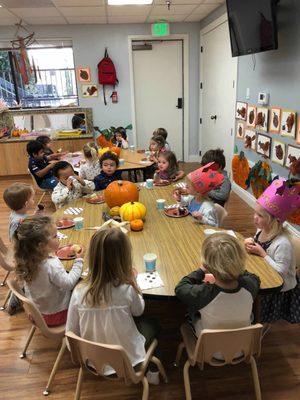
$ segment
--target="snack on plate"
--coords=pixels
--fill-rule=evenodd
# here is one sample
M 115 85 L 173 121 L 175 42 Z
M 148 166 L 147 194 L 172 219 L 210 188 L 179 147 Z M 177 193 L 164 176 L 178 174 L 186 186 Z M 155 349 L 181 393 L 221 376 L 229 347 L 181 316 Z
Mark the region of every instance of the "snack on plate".
M 61 153 L 62 152 L 62 148 L 59 148 L 57 151 L 57 153 Z
M 79 252 L 80 254 L 81 248 L 81 246 L 76 244 L 75 244 L 71 246 L 69 252 L 70 250 L 69 255 L 69 257 L 75 257 Z

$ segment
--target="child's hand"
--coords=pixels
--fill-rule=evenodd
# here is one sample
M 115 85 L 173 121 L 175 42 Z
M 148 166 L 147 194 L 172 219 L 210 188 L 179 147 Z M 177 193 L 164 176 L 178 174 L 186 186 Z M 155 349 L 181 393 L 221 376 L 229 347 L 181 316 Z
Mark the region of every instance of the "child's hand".
M 69 190 L 71 190 L 73 187 L 73 182 L 74 178 L 73 177 L 69 177 L 66 182 L 66 185 Z
M 85 159 L 81 159 L 83 160 L 80 160 L 79 164 L 81 165 L 86 164 L 86 160 Z
M 181 196 L 180 189 L 175 189 L 173 192 L 173 196 L 176 201 L 181 201 Z
M 83 247 L 81 247 L 80 251 L 75 253 L 76 258 L 82 258 L 84 257 L 85 251 Z
M 82 185 L 85 186 L 85 182 L 83 178 L 77 175 L 75 177 L 78 182 Z
M 201 221 L 203 217 L 203 214 L 198 211 L 194 211 L 193 213 L 192 211 L 192 216 L 198 220 Z
M 250 254 L 254 254 L 264 258 L 267 254 L 263 248 L 258 244 L 257 243 L 251 244 L 247 243 L 245 247 L 246 247 L 246 249 Z

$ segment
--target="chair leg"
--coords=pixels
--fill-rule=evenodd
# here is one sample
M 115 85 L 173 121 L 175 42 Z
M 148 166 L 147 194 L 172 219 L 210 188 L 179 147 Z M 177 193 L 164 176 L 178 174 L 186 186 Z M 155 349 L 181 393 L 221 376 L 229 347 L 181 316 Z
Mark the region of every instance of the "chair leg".
M 79 371 L 78 376 L 77 382 L 75 395 L 74 400 L 79 400 L 80 398 L 82 385 L 83 375 L 83 368 L 81 367 Z
M 173 365 L 176 367 L 178 367 L 179 366 L 182 353 L 182 352 L 185 347 L 185 346 L 184 342 L 181 342 L 178 347 L 175 361 Z
M 184 380 L 185 392 L 186 400 L 192 400 L 190 384 L 189 373 L 189 369 L 191 364 L 190 364 L 189 360 L 187 360 L 184 366 L 183 374 Z
M 7 279 L 10 274 L 11 271 L 8 271 L 5 276 L 4 279 L 0 284 L 0 286 L 5 286 L 6 282 Z
M 158 368 L 159 371 L 163 378 L 166 384 L 167 382 L 168 384 L 168 379 L 164 368 L 161 362 L 157 357 L 153 356 L 151 360 Z
M 149 386 L 147 378 L 144 376 L 142 381 L 143 385 L 143 391 L 142 400 L 148 400 L 149 394 Z M 75 400 L 77 400 L 76 398 Z
M 26 357 L 26 352 L 29 345 L 35 332 L 36 328 L 33 324 L 33 326 L 31 328 L 29 335 L 26 342 L 23 350 L 20 356 L 21 359 L 22 357 L 22 359 Z
M 62 341 L 62 344 L 59 352 L 53 367 L 49 378 L 45 389 L 43 393 L 43 395 L 47 396 L 50 393 L 52 384 L 58 368 L 60 362 L 63 356 L 66 349 L 66 342 L 65 337 Z
M 12 292 L 10 291 L 12 290 L 9 290 L 6 296 L 3 304 L 0 308 L 1 311 L 5 309 L 8 301 Z
M 261 400 L 261 392 L 260 385 L 257 368 L 256 362 L 253 356 L 252 355 L 250 359 L 252 374 L 254 383 L 256 398 L 256 400 Z

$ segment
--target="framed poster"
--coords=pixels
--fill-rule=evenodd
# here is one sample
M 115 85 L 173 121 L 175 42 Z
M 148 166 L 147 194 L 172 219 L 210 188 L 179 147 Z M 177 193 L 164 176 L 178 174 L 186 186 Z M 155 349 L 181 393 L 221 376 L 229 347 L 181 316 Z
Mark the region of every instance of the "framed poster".
M 282 166 L 284 166 L 285 159 L 286 155 L 286 147 L 285 143 L 275 140 L 273 140 L 272 149 L 272 154 L 271 161 L 276 163 Z
M 90 68 L 88 67 L 79 67 L 75 70 L 77 71 L 77 77 L 79 82 L 89 82 L 91 81 L 91 77 Z
M 251 128 L 255 128 L 256 120 L 256 116 L 257 108 L 256 106 L 248 105 L 247 112 L 247 127 Z
M 299 144 L 300 144 L 300 116 L 298 116 L 297 132 L 296 135 L 296 143 Z
M 258 133 L 257 137 L 256 148 L 257 153 L 262 155 L 268 158 L 270 158 L 271 150 L 271 145 L 272 141 L 271 137 L 268 136 L 263 134 Z
M 236 109 L 235 118 L 238 119 L 242 119 L 242 120 L 246 121 L 247 115 L 247 103 L 241 102 L 236 102 Z
M 236 136 L 238 139 L 242 139 L 244 138 L 244 134 L 245 126 L 243 122 L 239 122 L 237 123 L 236 132 Z
M 86 98 L 93 97 L 97 97 L 98 95 L 98 89 L 96 85 L 95 84 L 85 85 L 85 84 L 81 86 L 82 92 L 82 96 Z
M 287 148 L 287 154 L 286 158 L 285 165 L 287 168 L 290 168 L 292 163 L 297 161 L 300 160 L 300 147 L 297 147 L 292 145 L 288 145 Z
M 276 133 L 280 134 L 281 124 L 281 108 L 273 107 L 271 107 L 269 113 L 269 132 Z
M 296 115 L 295 111 L 291 110 L 284 109 L 282 110 L 281 129 L 281 135 L 284 136 L 288 137 L 295 138 L 296 126 Z
M 256 128 L 265 132 L 267 132 L 268 124 L 268 108 L 264 107 L 257 107 L 256 120 L 256 125 L 255 123 Z
M 256 132 L 251 130 L 247 130 L 246 128 L 244 136 L 244 147 L 247 149 L 256 151 Z

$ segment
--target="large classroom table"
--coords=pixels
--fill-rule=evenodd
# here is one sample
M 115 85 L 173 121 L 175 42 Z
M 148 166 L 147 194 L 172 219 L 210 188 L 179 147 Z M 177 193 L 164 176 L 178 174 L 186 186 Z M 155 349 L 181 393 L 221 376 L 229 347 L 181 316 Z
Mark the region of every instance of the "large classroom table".
M 169 186 L 150 189 L 142 187 L 140 191 L 140 200 L 147 208 L 147 213 L 143 231 L 128 233 L 133 249 L 133 266 L 140 272 L 145 272 L 143 261 L 143 255 L 149 252 L 157 254 L 157 269 L 164 283 L 164 287 L 143 291 L 146 296 L 163 297 L 174 296 L 174 288 L 181 278 L 201 266 L 201 245 L 205 238 L 204 229 L 210 228 L 194 221 L 192 217 L 174 218 L 167 217 L 163 211 L 156 210 L 156 199 L 163 198 L 167 200 L 167 204 L 173 204 L 172 192 L 175 186 Z M 259 276 L 261 280 L 261 292 L 278 291 L 282 287 L 283 281 L 279 274 L 260 257 L 252 255 L 247 255 L 246 270 Z M 88 204 L 85 198 L 81 198 L 56 211 L 54 217 L 58 219 L 65 217 L 64 210 L 69 207 L 83 207 L 82 215 L 84 219 L 84 228 L 103 225 L 102 212 L 109 210 L 106 204 Z M 73 228 L 60 231 L 68 236 L 66 239 L 61 240 L 61 245 L 70 244 L 81 244 L 88 250 L 90 238 L 95 231 L 87 229 L 77 231 Z M 72 265 L 72 261 L 63 262 L 68 271 Z M 84 269 L 88 268 L 86 260 Z M 243 240 L 242 236 L 238 234 L 239 238 Z

